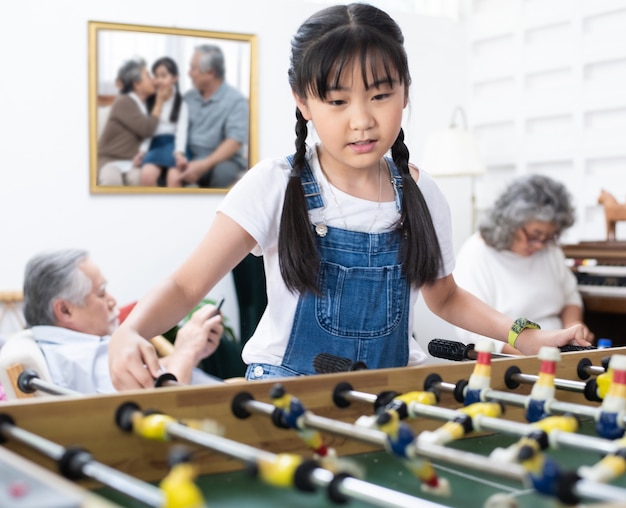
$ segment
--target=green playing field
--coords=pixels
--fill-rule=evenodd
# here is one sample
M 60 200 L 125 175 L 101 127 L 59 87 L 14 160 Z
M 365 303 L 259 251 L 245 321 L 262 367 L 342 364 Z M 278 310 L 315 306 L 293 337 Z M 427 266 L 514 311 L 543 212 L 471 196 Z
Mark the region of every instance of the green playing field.
M 513 497 L 521 508 L 554 508 L 560 505 L 553 499 L 535 493 L 530 486 L 479 471 L 440 463 L 435 463 L 438 474 L 449 481 L 451 492 L 449 496 L 442 497 L 422 492 L 417 478 L 395 457 L 384 451 L 379 451 L 350 457 L 364 472 L 363 480 L 446 506 L 462 508 L 482 508 L 490 497 L 496 494 L 503 493 Z M 328 499 L 323 491 L 308 493 L 268 486 L 243 471 L 202 476 L 198 480 L 210 508 L 273 507 L 324 508 L 338 505 Z M 500 434 L 493 434 L 466 438 L 449 445 L 450 448 L 486 455 L 497 447 L 506 447 L 514 443 L 517 438 Z M 601 454 L 561 447 L 557 450 L 547 450 L 547 454 L 552 457 L 567 471 L 574 471 L 581 465 L 591 465 L 601 459 Z M 127 507 L 144 506 L 107 489 L 98 492 L 113 501 Z M 360 508 L 372 505 L 352 499 L 346 506 Z M 581 431 L 586 434 L 593 434 L 593 425 L 587 421 Z M 626 477 L 622 477 L 612 484 L 626 488 Z M 598 501 L 586 500 L 591 504 Z

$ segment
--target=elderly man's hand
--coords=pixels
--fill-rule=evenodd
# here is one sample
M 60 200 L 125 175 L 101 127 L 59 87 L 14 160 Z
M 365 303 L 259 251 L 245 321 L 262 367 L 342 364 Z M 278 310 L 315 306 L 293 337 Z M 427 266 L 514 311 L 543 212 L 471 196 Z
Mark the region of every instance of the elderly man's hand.
M 224 321 L 220 313 L 216 313 L 216 307 L 212 304 L 207 304 L 196 311 L 189 320 L 178 332 L 175 343 L 175 348 L 189 348 L 189 350 L 196 352 L 198 362 L 214 353 L 219 345 L 224 329 L 222 321 Z
M 179 382 L 186 384 L 190 382 L 193 369 L 202 359 L 214 353 L 219 345 L 223 330 L 222 315 L 216 312 L 215 305 L 207 304 L 195 312 L 191 318 L 178 332 L 174 346 L 174 352 L 161 360 L 165 370 L 174 375 Z
M 204 160 L 193 160 L 188 162 L 186 167 L 182 173 L 182 180 L 188 184 L 195 183 L 211 168 L 206 167 L 206 164 Z

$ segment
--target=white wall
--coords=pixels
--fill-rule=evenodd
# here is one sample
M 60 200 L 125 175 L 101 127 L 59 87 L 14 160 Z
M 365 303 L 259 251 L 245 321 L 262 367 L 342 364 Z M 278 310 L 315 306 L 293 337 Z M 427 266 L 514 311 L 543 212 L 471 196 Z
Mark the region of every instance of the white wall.
M 2 114 L 0 189 L 0 232 L 3 249 L 0 265 L 0 290 L 21 289 L 24 263 L 37 251 L 77 245 L 89 249 L 109 281 L 109 288 L 121 304 L 137 299 L 185 258 L 206 230 L 222 196 L 208 195 L 90 195 L 89 190 L 88 148 L 87 24 L 89 20 L 258 34 L 259 55 L 259 112 L 260 158 L 282 156 L 293 149 L 294 108 L 286 78 L 291 37 L 304 18 L 321 7 L 317 4 L 285 2 L 278 0 L 233 0 L 226 2 L 127 0 L 88 2 L 81 0 L 27 0 L 0 3 L 0 52 L 3 78 L 0 85 L 0 110 Z M 423 140 L 431 126 L 445 124 L 454 105 L 464 100 L 462 29 L 451 21 L 437 20 L 405 13 L 393 14 L 403 28 L 414 82 L 406 132 L 409 146 L 418 162 Z M 225 304 L 225 314 L 237 320 L 234 295 Z M 230 279 L 210 294 L 233 294 Z
M 562 182 L 572 194 L 577 213 L 576 224 L 561 237 L 564 243 L 606 240 L 603 208 L 597 202 L 601 188 L 607 189 L 623 204 L 626 200 L 626 93 L 626 0 L 468 0 L 467 4 L 467 84 L 468 92 L 466 104 L 470 122 L 478 138 L 488 172 L 475 180 L 478 216 L 488 208 L 511 179 L 529 173 L 543 174 Z M 450 197 L 452 188 L 462 189 L 466 178 L 439 179 L 453 208 L 456 248 L 466 238 L 462 210 L 467 210 L 468 201 L 461 199 L 462 207 Z M 418 304 L 417 313 L 425 325 L 417 328 L 426 339 L 453 332 L 447 324 L 429 314 L 422 304 Z M 617 240 L 626 240 L 626 221 L 617 226 Z
M 484 210 L 511 178 L 528 173 L 540 173 L 562 181 L 572 193 L 577 210 L 577 222 L 562 239 L 566 242 L 606 239 L 603 209 L 597 202 L 601 188 L 609 189 L 621 203 L 626 199 L 626 144 L 623 139 L 626 132 L 626 30 L 626 0 L 471 0 L 468 19 L 468 100 L 473 128 L 477 132 L 488 168 L 477 189 L 478 206 Z M 626 240 L 626 222 L 618 225 L 618 239 Z

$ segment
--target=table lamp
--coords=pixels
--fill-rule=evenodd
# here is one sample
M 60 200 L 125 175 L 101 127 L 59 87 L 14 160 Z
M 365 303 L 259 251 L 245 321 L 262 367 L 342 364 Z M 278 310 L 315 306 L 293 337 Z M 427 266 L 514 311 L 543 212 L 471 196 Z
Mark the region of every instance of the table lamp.
M 454 110 L 448 128 L 439 130 L 432 133 L 427 137 L 422 160 L 422 166 L 427 172 L 436 177 L 441 176 L 470 176 L 471 186 L 472 232 L 475 228 L 476 214 L 476 201 L 474 185 L 474 177 L 485 173 L 486 169 L 481 156 L 476 139 L 472 132 L 468 129 L 465 112 L 461 107 L 457 106 Z

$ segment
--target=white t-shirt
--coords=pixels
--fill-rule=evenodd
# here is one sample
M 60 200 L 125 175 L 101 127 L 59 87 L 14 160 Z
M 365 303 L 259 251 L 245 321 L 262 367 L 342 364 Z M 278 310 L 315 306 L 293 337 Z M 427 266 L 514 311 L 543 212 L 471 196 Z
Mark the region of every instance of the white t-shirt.
M 152 137 L 147 138 L 142 141 L 139 151 L 144 152 L 148 151 L 152 138 L 158 135 L 170 134 L 174 135 L 174 144 L 175 142 L 174 152 L 180 152 L 185 153 L 187 144 L 189 114 L 188 113 L 188 107 L 186 101 L 181 99 L 181 101 L 177 123 L 170 122 L 170 117 L 174 104 L 175 97 L 173 96 L 163 102 L 159 123 Z M 147 113 L 146 105 L 144 103 L 142 110 Z
M 582 306 L 582 299 L 577 289 L 577 282 L 574 275 L 566 265 L 563 253 L 559 246 L 551 244 L 529 256 L 521 256 L 509 250 L 499 251 L 485 244 L 478 232 L 467 240 L 458 253 L 454 276 L 457 284 L 513 320 L 519 317 L 524 317 L 536 322 L 544 329 L 558 329 L 563 327 L 560 317 L 563 307 L 570 304 Z M 467 344 L 476 342 L 484 337 L 456 327 L 457 339 Z M 498 353 L 502 350 L 504 342 L 494 340 Z
M 56 326 L 32 326 L 33 337 L 43 351 L 54 384 L 65 388 L 83 393 L 112 393 L 116 392 L 110 377 L 108 363 L 108 347 L 110 336 L 103 337 L 82 333 Z
M 286 158 L 263 160 L 251 169 L 246 174 L 226 195 L 218 210 L 233 219 L 258 242 L 252 254 L 263 255 L 266 277 L 268 304 L 255 332 L 245 345 L 242 356 L 245 363 L 263 363 L 280 366 L 288 342 L 299 295 L 288 292 L 280 273 L 278 258 L 278 233 L 285 191 L 291 168 Z M 319 223 L 323 214 L 326 225 L 344 229 L 344 217 L 349 229 L 376 232 L 388 231 L 400 219 L 394 202 L 376 203 L 351 196 L 333 187 L 334 194 L 341 207 L 340 211 L 330 193 L 329 184 L 321 170 L 316 150 L 309 150 L 308 160 L 316 179 L 320 183 L 326 208 L 313 210 L 309 213 L 312 223 Z M 446 200 L 432 178 L 425 171 L 420 171 L 419 186 L 425 198 L 431 213 L 441 248 L 443 263 L 441 277 L 450 274 L 454 266 L 450 213 Z M 409 312 L 409 365 L 416 365 L 424 362 L 427 356 L 411 335 L 413 328 L 413 312 Z M 410 303 L 412 310 L 419 294 L 419 289 L 412 289 Z
M 108 348 L 111 336 L 98 336 L 74 331 L 66 328 L 54 326 L 32 326 L 32 335 L 43 352 L 53 383 L 64 388 L 87 394 L 94 393 L 112 393 L 116 392 L 110 377 L 108 361 Z M 221 384 L 221 381 L 194 367 L 192 373 L 190 384 Z

